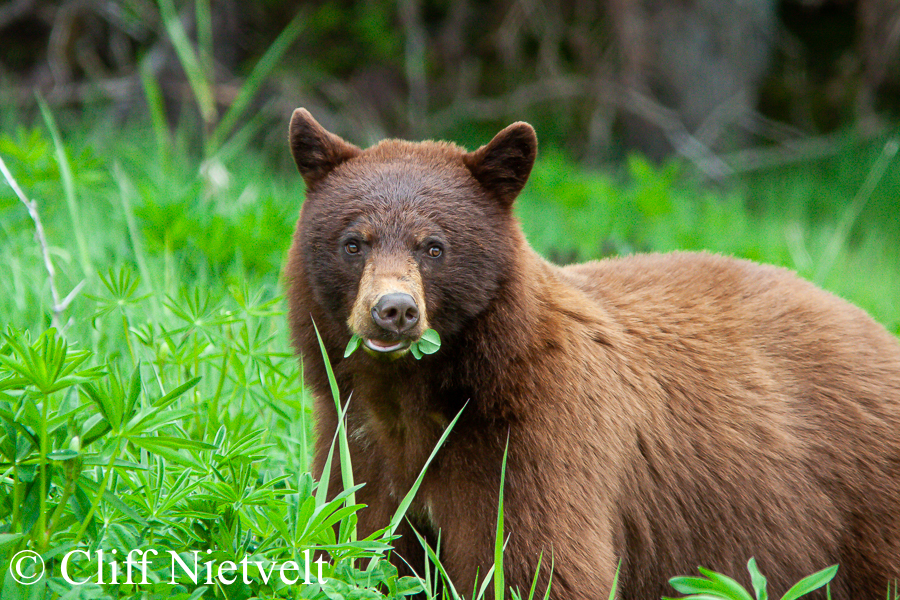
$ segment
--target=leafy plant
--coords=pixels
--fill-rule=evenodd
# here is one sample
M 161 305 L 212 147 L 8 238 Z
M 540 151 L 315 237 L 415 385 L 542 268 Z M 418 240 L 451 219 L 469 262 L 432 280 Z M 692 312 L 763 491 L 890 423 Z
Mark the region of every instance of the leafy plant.
M 306 15 L 301 10 L 288 24 L 254 66 L 249 77 L 243 82 L 235 98 L 220 119 L 213 92 L 215 83 L 212 59 L 212 30 L 210 5 L 209 0 L 194 0 L 197 29 L 196 43 L 191 41 L 180 19 L 173 0 L 158 0 L 162 21 L 186 75 L 197 106 L 204 124 L 205 153 L 208 158 L 223 150 L 225 145 L 247 137 L 246 132 L 239 132 L 232 137 L 234 128 L 246 112 L 251 102 L 268 76 L 292 44 L 305 29 Z M 162 99 L 154 83 L 146 74 L 145 68 L 144 84 L 146 98 L 155 105 L 150 109 L 159 116 Z M 157 132 L 157 138 L 162 141 L 167 137 Z M 156 118 L 155 122 L 158 128 L 164 123 Z M 255 124 L 251 121 L 246 127 L 252 128 Z
M 302 564 L 304 550 L 326 550 L 331 556 L 320 581 L 305 586 L 307 598 L 325 598 L 354 589 L 365 597 L 400 598 L 419 591 L 416 580 L 400 578 L 383 557 L 390 548 L 387 530 L 358 541 L 353 533 L 354 513 L 362 507 L 354 502 L 355 485 L 329 497 L 326 480 L 317 485 L 309 474 L 290 470 L 268 474 L 265 465 L 280 453 L 278 439 L 255 427 L 239 407 L 215 416 L 221 424 L 206 428 L 197 417 L 205 416 L 215 393 L 238 394 L 245 385 L 240 373 L 250 362 L 259 379 L 269 369 L 281 370 L 286 356 L 247 344 L 252 313 L 270 315 L 245 301 L 244 311 L 226 312 L 197 291 L 166 302 L 177 325 L 162 325 L 164 344 L 148 343 L 152 328 L 131 332 L 139 342 L 132 346 L 138 362 L 128 377 L 120 375 L 119 358 L 104 366 L 91 365 L 91 352 L 74 349 L 51 328 L 35 339 L 23 332 L 8 330 L 0 347 L 0 468 L 5 476 L 0 484 L 0 563 L 26 548 L 41 554 L 50 576 L 28 589 L 28 594 L 100 593 L 110 585 L 97 586 L 101 560 L 83 560 L 68 564 L 68 575 L 83 587 L 60 578 L 63 556 L 72 551 L 127 555 L 131 549 L 151 550 L 166 558 L 171 551 L 188 560 L 194 551 L 209 552 L 208 561 L 261 564 L 251 582 L 237 586 L 239 596 L 293 597 L 290 588 L 262 575 L 271 565 L 293 560 Z M 94 318 L 99 321 L 141 309 L 143 301 L 135 293 L 141 282 L 126 273 L 103 277 L 111 296 Z M 150 559 L 147 586 L 112 585 L 119 597 L 166 598 L 173 592 L 167 560 Z M 8 576 L 0 584 L 3 598 L 27 591 Z M 202 595 L 203 585 L 183 576 L 175 589 Z M 278 390 L 264 385 L 259 390 L 247 389 L 248 401 Z M 209 339 L 228 347 L 223 356 L 210 351 Z M 371 559 L 370 568 L 362 572 L 353 566 L 358 559 Z M 240 324 L 245 335 L 222 335 Z M 219 379 L 194 375 L 218 373 Z M 230 379 L 221 369 L 234 371 Z M 349 458 L 341 464 L 349 471 Z
M 728 576 L 699 567 L 702 577 L 674 577 L 668 581 L 679 593 L 687 595 L 677 600 L 755 600 L 748 591 L 736 581 Z M 795 600 L 829 584 L 837 573 L 838 565 L 834 565 L 806 577 L 792 587 L 782 596 L 781 600 Z M 756 600 L 769 600 L 766 589 L 767 581 L 757 567 L 755 559 L 751 558 L 747 564 Z M 676 600 L 669 597 L 663 600 Z

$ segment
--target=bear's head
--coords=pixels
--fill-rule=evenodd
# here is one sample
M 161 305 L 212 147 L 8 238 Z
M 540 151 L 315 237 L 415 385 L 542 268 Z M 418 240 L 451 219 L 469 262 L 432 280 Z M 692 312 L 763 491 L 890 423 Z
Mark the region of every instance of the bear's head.
M 512 203 L 527 181 L 536 156 L 537 140 L 532 126 L 519 122 L 502 130 L 490 143 L 471 153 L 449 143 L 386 140 L 364 151 L 327 131 L 303 108 L 293 112 L 289 132 L 290 149 L 308 189 L 294 243 L 305 280 L 293 284 L 307 286 L 312 306 L 306 308 L 344 328 L 345 335 L 359 335 L 369 355 L 397 359 L 429 328 L 435 329 L 446 343 L 488 307 L 511 272 L 519 230 L 512 212 Z

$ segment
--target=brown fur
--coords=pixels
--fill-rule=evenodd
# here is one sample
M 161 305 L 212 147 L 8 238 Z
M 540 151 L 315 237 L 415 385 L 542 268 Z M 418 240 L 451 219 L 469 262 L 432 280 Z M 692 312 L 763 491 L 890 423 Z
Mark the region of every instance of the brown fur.
M 291 124 L 291 148 L 309 187 L 286 269 L 292 333 L 317 399 L 319 430 L 316 464 L 320 471 L 337 422 L 311 318 L 322 334 L 344 401 L 352 394 L 348 423 L 355 481 L 367 482 L 356 497 L 369 506 L 358 514 L 362 536 L 385 525 L 414 480 L 447 422 L 470 402 L 428 472 L 410 512 L 411 522 L 433 542 L 440 531 L 443 564 L 463 594 L 491 564 L 502 453 L 509 437 L 506 491 L 506 581 L 526 592 L 543 551 L 540 587 L 546 587 L 553 559 L 553 598 L 607 598 L 617 563 L 621 560 L 620 598 L 654 598 L 673 593 L 666 580 L 704 566 L 732 575 L 748 585 L 745 562 L 755 556 L 775 598 L 803 576 L 835 563 L 842 565 L 831 589 L 835 598 L 881 598 L 900 568 L 900 344 L 859 309 L 781 269 L 709 254 L 642 255 L 558 268 L 531 251 L 510 209 L 530 170 L 537 144 L 530 126 L 515 123 L 474 154 L 445 143 L 387 141 L 364 151 L 326 133 L 306 111 L 297 110 Z M 363 271 L 390 264 L 417 265 L 427 320 L 443 337 L 442 349 L 430 357 L 377 361 L 361 351 L 342 359 L 354 322 L 348 321 L 359 298 L 374 299 Z M 354 263 L 340 254 L 342 236 L 368 228 L 365 257 Z M 421 572 L 424 562 L 421 549 L 405 524 L 396 551 Z M 440 263 L 427 261 L 420 252 L 423 236 L 438 236 L 445 249 Z M 340 486 L 340 466 L 333 467 L 331 484 Z

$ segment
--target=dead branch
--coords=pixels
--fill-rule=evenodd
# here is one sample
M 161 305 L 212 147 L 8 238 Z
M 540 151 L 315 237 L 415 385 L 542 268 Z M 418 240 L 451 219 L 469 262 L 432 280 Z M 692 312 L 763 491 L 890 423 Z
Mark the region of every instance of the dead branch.
M 85 283 L 82 279 L 64 299 L 60 300 L 55 278 L 56 275 L 36 201 L 28 199 L 6 166 L 5 162 L 0 156 L 0 171 L 16 195 L 25 206 L 35 226 L 35 236 L 40 247 L 45 268 L 47 272 L 52 299 L 51 313 L 52 325 L 63 336 L 64 330 L 61 320 L 63 313 L 77 295 Z

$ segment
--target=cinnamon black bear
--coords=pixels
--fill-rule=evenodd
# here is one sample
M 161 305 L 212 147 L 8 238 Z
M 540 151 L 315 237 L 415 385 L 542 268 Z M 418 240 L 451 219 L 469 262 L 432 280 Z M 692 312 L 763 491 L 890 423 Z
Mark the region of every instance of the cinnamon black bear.
M 621 559 L 620 598 L 649 599 L 673 593 L 667 578 L 706 566 L 748 582 L 745 564 L 753 556 L 779 595 L 800 578 L 837 562 L 841 566 L 831 588 L 834 598 L 881 598 L 900 573 L 900 344 L 859 309 L 781 269 L 709 254 L 640 255 L 561 268 L 547 263 L 529 247 L 511 209 L 532 168 L 537 142 L 532 127 L 514 123 L 474 153 L 448 143 L 387 140 L 364 151 L 323 129 L 306 110 L 297 109 L 290 123 L 290 148 L 308 187 L 286 269 L 292 335 L 317 398 L 319 433 L 316 464 L 320 472 L 337 422 L 312 321 L 319 327 L 344 400 L 352 395 L 348 420 L 354 479 L 367 484 L 356 497 L 369 506 L 358 514 L 361 535 L 385 526 L 451 418 L 469 403 L 430 468 L 408 516 L 433 542 L 440 531 L 441 557 L 458 590 L 466 593 L 491 564 L 502 455 L 509 439 L 505 505 L 507 582 L 527 592 L 542 552 L 540 587 L 546 586 L 553 561 L 552 597 L 570 599 L 606 598 Z M 396 552 L 421 572 L 424 562 L 422 549 L 405 524 Z M 415 361 L 408 346 L 431 327 L 443 340 L 438 352 Z M 364 339 L 364 349 L 344 358 L 344 350 L 353 333 Z M 330 473 L 332 490 L 340 487 L 339 465 Z

